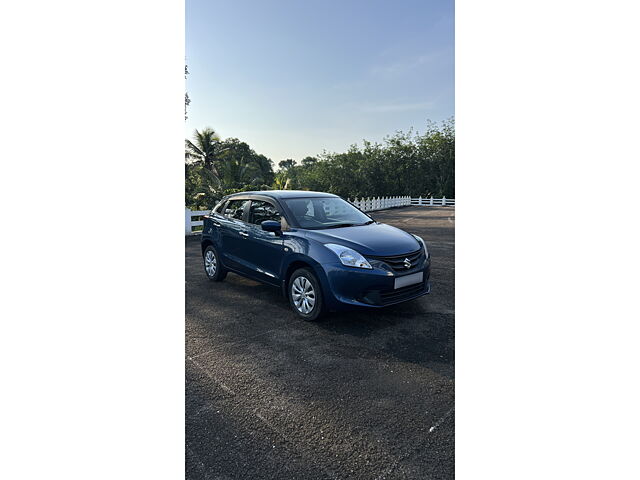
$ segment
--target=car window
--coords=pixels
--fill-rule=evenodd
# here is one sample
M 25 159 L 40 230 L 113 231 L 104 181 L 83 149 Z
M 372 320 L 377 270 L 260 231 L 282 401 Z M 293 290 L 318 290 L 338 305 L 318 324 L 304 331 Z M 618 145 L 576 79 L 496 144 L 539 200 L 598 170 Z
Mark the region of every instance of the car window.
M 225 207 L 224 216 L 232 219 L 243 220 L 244 211 L 246 210 L 249 200 L 230 200 Z
M 312 197 L 306 198 L 285 199 L 284 201 L 300 227 L 310 229 L 319 229 L 343 226 L 350 226 L 363 225 L 372 222 L 371 218 L 361 212 L 352 205 L 339 197 Z
M 259 200 L 253 200 L 251 205 L 250 218 L 249 222 L 254 224 L 259 225 L 266 220 L 272 220 L 280 222 L 281 220 L 281 216 L 276 207 L 271 203 L 267 201 Z

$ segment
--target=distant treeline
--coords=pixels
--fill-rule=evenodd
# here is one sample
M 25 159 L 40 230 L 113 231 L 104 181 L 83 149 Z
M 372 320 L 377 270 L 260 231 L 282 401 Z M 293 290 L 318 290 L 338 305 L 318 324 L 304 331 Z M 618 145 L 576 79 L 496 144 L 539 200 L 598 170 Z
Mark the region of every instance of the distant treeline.
M 292 159 L 280 161 L 278 173 L 273 171 L 273 162 L 263 155 L 257 154 L 247 144 L 236 139 L 221 140 L 212 129 L 196 130 L 193 140 L 186 140 L 185 165 L 186 182 L 185 191 L 186 206 L 194 208 L 210 208 L 221 196 L 238 191 L 266 189 L 294 189 L 323 191 L 333 193 L 347 198 L 407 195 L 455 198 L 454 181 L 455 151 L 455 132 L 454 119 L 438 124 L 428 122 L 423 134 L 398 132 L 384 139 L 381 144 L 364 141 L 362 147 L 353 144 L 345 153 L 324 153 L 314 157 L 306 157 L 298 164 Z

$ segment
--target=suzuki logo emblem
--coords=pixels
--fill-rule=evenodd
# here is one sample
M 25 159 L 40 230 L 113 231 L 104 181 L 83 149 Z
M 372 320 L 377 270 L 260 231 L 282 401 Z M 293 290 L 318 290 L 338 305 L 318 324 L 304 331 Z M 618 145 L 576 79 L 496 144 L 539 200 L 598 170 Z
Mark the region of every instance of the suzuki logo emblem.
M 405 268 L 409 269 L 411 267 L 411 263 L 408 258 L 405 258 L 404 260 L 404 264 Z

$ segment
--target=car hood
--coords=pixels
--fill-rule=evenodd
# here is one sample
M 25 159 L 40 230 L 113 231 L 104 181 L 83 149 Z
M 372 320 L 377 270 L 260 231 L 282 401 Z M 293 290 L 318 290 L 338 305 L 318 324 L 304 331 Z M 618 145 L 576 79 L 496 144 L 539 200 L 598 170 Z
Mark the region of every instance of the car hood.
M 412 235 L 397 228 L 386 224 L 375 223 L 367 225 L 318 230 L 305 230 L 306 237 L 324 244 L 329 243 L 334 243 L 354 249 L 363 255 L 382 256 L 402 255 L 420 249 L 420 244 Z

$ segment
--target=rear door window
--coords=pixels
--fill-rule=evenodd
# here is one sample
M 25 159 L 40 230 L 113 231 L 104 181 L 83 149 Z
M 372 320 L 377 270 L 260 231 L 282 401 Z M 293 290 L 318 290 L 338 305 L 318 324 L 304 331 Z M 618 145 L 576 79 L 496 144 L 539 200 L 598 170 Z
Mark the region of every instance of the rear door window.
M 244 215 L 249 202 L 249 200 L 230 200 L 226 205 L 224 211 L 224 216 L 230 219 L 234 219 L 238 220 L 243 221 Z

